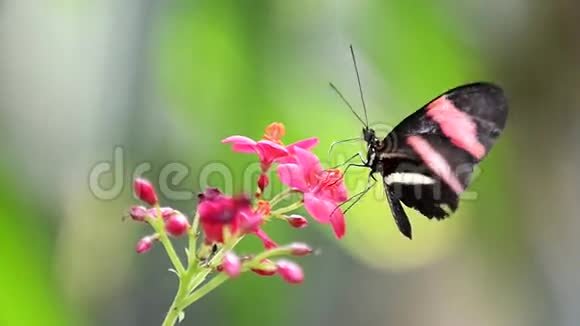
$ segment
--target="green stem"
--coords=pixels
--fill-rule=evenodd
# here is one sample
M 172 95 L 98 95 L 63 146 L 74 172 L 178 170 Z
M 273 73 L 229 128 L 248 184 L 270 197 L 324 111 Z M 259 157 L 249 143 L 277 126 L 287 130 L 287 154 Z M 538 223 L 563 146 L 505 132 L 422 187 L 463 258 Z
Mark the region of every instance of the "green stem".
M 255 264 L 262 262 L 264 259 L 276 256 L 284 255 L 288 255 L 289 254 L 291 250 L 289 248 L 285 247 L 277 247 L 279 248 L 274 248 L 263 252 L 257 255 L 249 261 L 248 260 L 247 265 L 251 267 Z
M 213 278 L 208 282 L 200 288 L 184 299 L 179 306 L 179 309 L 183 309 L 195 302 L 210 292 L 229 279 L 228 275 L 224 273 L 220 273 Z
M 196 255 L 195 254 L 197 236 L 196 235 L 198 215 L 195 216 L 192 228 L 192 232 L 190 232 L 189 245 L 189 250 L 191 250 L 188 259 L 188 269 L 182 274 L 180 274 L 179 285 L 178 290 L 162 324 L 162 326 L 173 326 L 179 319 L 181 313 L 186 306 L 182 305 L 183 300 L 187 297 L 189 293 L 199 285 L 211 271 L 209 268 L 205 269 L 199 267 Z
M 158 233 L 162 242 L 163 235 L 167 240 L 168 244 L 165 248 L 179 274 L 179 286 L 177 292 L 161 326 L 173 326 L 179 320 L 180 316 L 187 307 L 207 294 L 226 281 L 229 277 L 224 273 L 219 273 L 204 285 L 198 288 L 223 258 L 226 252 L 234 248 L 243 237 L 235 238 L 230 239 L 210 260 L 207 268 L 200 267 L 195 253 L 197 237 L 196 233 L 198 228 L 199 218 L 198 214 L 195 215 L 189 235 L 189 253 L 187 270 L 184 270 L 182 265 L 164 231 L 162 219 L 150 219 L 150 223 Z M 160 209 L 158 213 L 160 216 Z
M 217 275 L 202 287 L 197 290 L 195 290 L 206 278 L 210 274 L 212 270 L 211 266 L 215 265 L 217 261 L 221 260 L 225 252 L 232 249 L 242 238 L 239 238 L 231 241 L 218 251 L 208 264 L 211 268 L 200 268 L 196 265 L 190 265 L 186 272 L 180 279 L 178 291 L 167 313 L 162 326 L 173 326 L 178 319 L 183 310 L 196 301 L 214 289 L 228 279 L 227 275 L 223 273 Z
M 162 326 L 171 326 L 175 325 L 176 321 L 178 320 L 179 316 L 182 311 L 179 307 L 179 303 L 187 296 L 188 292 L 188 287 L 189 279 L 187 275 L 180 279 L 178 291 L 170 307 L 162 324 Z
M 286 213 L 290 212 L 296 209 L 301 207 L 303 205 L 303 201 L 301 200 L 297 202 L 290 205 L 271 212 L 271 215 L 282 215 Z
M 177 272 L 180 276 L 185 273 L 185 269 L 174 248 L 164 228 L 164 222 L 162 216 L 161 210 L 159 205 L 155 205 L 157 217 L 153 218 L 148 218 L 148 221 L 158 234 L 159 236 L 159 240 L 164 247 L 171 261 L 173 266 Z
M 293 193 L 296 192 L 294 189 L 287 189 L 278 194 L 270 200 L 270 207 L 273 207 L 280 202 L 289 196 Z
M 209 269 L 204 269 L 202 270 L 191 278 L 189 286 L 189 292 L 187 293 L 190 293 L 196 289 L 205 279 L 209 274 L 212 270 L 208 268 Z
M 189 238 L 188 255 L 188 269 L 191 269 L 193 265 L 197 265 L 198 262 L 196 253 L 197 247 L 197 239 L 198 235 L 197 232 L 199 224 L 199 213 L 196 212 L 195 217 L 194 215 L 192 226 L 188 233 Z
M 182 263 L 174 249 L 172 244 L 167 235 L 167 234 L 163 233 L 159 233 L 159 241 L 163 244 L 172 263 L 179 275 L 183 275 L 185 272 L 185 268 L 183 267 Z

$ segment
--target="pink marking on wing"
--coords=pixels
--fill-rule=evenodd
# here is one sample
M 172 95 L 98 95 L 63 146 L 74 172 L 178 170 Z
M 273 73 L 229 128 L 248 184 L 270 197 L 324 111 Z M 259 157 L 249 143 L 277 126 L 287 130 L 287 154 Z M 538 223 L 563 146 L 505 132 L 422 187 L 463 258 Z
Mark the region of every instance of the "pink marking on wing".
M 452 170 L 445 158 L 432 147 L 423 137 L 414 135 L 408 137 L 406 141 L 411 147 L 421 158 L 426 165 L 436 174 L 457 194 L 461 193 L 465 190 L 462 185 Z
M 468 114 L 458 109 L 446 96 L 442 96 L 428 105 L 426 112 L 427 116 L 438 123 L 443 133 L 450 139 L 453 144 L 465 150 L 478 159 L 482 159 L 486 152 L 485 147 L 481 144 L 477 138 L 477 126 Z

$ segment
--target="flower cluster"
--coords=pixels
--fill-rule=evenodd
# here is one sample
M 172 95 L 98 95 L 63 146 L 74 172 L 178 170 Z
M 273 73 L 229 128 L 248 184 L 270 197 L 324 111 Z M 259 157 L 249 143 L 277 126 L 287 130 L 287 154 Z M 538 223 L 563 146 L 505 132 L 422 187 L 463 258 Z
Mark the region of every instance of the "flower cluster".
M 283 220 L 296 229 L 306 227 L 309 223 L 305 217 L 294 212 L 303 206 L 315 221 L 331 225 L 336 237 L 341 238 L 346 233 L 344 216 L 338 205 L 348 198 L 341 171 L 334 169 L 324 169 L 316 155 L 310 150 L 318 144 L 318 138 L 310 138 L 286 145 L 281 141 L 286 132 L 282 123 L 272 123 L 266 129 L 262 139 L 256 141 L 246 137 L 236 135 L 224 139 L 222 143 L 230 144 L 235 152 L 257 154 L 262 171 L 256 181 L 256 192 L 251 196 L 244 194 L 226 195 L 216 188 L 208 188 L 198 195 L 198 204 L 195 216 L 191 220 L 179 211 L 169 207 L 161 207 L 153 185 L 145 179 L 134 180 L 135 195 L 149 207 L 135 206 L 131 208 L 129 214 L 133 220 L 149 224 L 155 231 L 139 240 L 136 247 L 137 253 L 145 253 L 153 247 L 155 242 L 160 242 L 166 251 L 180 282 L 179 290 L 167 315 L 164 325 L 173 325 L 177 319 L 183 318 L 183 309 L 228 279 L 236 277 L 247 270 L 262 276 L 277 275 L 290 284 L 299 284 L 305 279 L 301 266 L 281 256 L 305 256 L 314 252 L 308 245 L 299 242 L 281 246 L 272 240 L 263 229 L 266 223 L 273 220 Z M 256 235 L 264 244 L 264 251 L 256 254 L 237 255 L 234 247 L 247 235 Z M 271 184 L 267 173 L 274 168 L 279 179 L 287 188 L 271 198 L 265 198 L 265 189 Z M 176 253 L 170 238 L 188 236 L 187 261 L 185 265 Z
M 281 138 L 285 133 L 285 127 L 280 123 L 272 123 L 267 129 L 262 140 L 257 141 L 241 136 L 234 136 L 224 139 L 222 143 L 231 143 L 234 151 L 245 153 L 256 153 L 260 160 L 262 172 L 258 180 L 259 191 L 263 191 L 264 187 L 269 183 L 266 173 L 273 163 L 280 163 L 277 169 L 277 173 L 281 181 L 290 188 L 304 195 L 304 204 L 306 209 L 315 220 L 322 223 L 330 223 L 333 227 L 336 237 L 340 238 L 345 234 L 344 214 L 336 206 L 348 198 L 341 171 L 336 169 L 323 169 L 317 156 L 309 150 L 318 144 L 318 139 L 314 138 L 305 139 L 286 146 L 281 142 Z M 298 223 L 295 218 L 294 222 L 303 225 L 303 219 Z

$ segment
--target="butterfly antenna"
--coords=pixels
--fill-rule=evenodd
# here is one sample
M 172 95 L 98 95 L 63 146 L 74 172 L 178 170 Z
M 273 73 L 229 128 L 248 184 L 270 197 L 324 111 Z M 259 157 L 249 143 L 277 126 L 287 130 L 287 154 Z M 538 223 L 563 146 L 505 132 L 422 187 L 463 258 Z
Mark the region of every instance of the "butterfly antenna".
M 363 125 L 368 126 L 356 112 L 353 108 L 352 106 L 346 99 L 343 95 L 336 87 L 332 82 L 329 82 L 330 87 L 333 89 L 342 100 L 349 108 L 351 111 L 358 119 Z M 366 110 L 365 113 L 366 115 Z
M 350 50 L 355 70 L 359 89 L 360 96 L 364 112 L 366 124 L 364 125 L 368 127 L 368 119 L 366 106 L 363 94 L 362 86 L 358 68 L 355 53 L 352 45 L 350 45 Z
M 338 141 L 332 142 L 328 151 L 328 155 L 331 155 L 332 152 L 334 147 L 337 145 L 350 142 L 356 141 L 360 141 L 364 140 L 360 137 L 355 137 L 357 138 L 352 138 Z

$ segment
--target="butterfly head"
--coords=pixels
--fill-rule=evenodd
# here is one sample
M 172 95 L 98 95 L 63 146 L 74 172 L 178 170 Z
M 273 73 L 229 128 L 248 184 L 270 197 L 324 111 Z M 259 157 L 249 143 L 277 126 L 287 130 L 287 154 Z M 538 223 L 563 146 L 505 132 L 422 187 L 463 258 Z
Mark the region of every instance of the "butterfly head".
M 368 144 L 372 143 L 372 142 L 377 140 L 374 129 L 364 126 L 362 130 L 364 141 Z
M 367 145 L 367 162 L 364 164 L 374 170 L 376 166 L 376 160 L 377 151 L 381 148 L 381 144 L 380 140 L 376 137 L 374 129 L 368 127 L 364 127 L 362 131 L 363 131 L 363 138 Z

